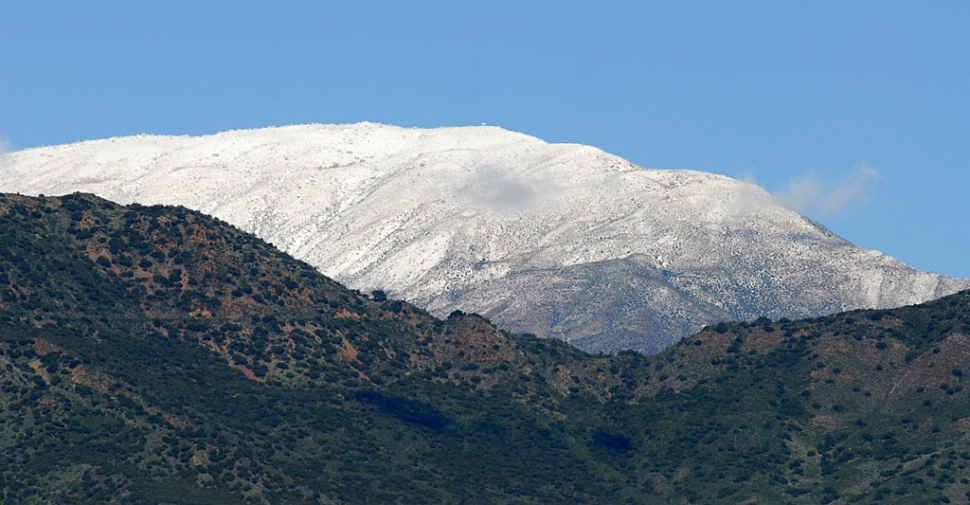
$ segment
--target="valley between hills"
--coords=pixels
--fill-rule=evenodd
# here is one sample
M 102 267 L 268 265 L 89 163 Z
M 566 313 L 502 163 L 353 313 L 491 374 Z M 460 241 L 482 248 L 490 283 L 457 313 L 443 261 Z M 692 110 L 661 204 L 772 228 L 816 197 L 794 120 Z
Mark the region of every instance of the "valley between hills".
M 485 316 L 455 310 L 442 319 L 399 299 L 376 300 L 320 274 L 316 269 L 224 221 L 182 207 L 121 205 L 87 194 L 35 197 L 0 194 L 0 503 L 966 503 L 970 494 L 970 396 L 970 291 L 895 309 L 853 311 L 806 319 L 780 318 L 713 324 L 650 357 L 634 352 L 587 354 L 559 340 L 513 334 L 493 326 Z

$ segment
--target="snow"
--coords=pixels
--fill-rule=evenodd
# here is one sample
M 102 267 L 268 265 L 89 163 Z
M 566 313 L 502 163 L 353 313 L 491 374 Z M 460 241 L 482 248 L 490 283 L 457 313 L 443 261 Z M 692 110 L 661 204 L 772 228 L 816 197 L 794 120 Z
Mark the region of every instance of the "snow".
M 419 129 L 364 123 L 349 125 L 304 125 L 225 132 L 201 137 L 144 135 L 9 152 L 6 166 L 0 166 L 0 191 L 52 195 L 83 191 L 122 203 L 182 205 L 208 213 L 253 233 L 350 286 L 363 290 L 380 289 L 444 316 L 454 309 L 481 313 L 509 329 L 568 339 L 591 349 L 632 348 L 652 352 L 716 320 L 811 316 L 853 308 L 888 307 L 917 303 L 970 287 L 970 282 L 917 271 L 883 254 L 851 245 L 785 207 L 760 187 L 719 175 L 689 170 L 650 170 L 589 146 L 547 143 L 536 138 L 490 126 Z

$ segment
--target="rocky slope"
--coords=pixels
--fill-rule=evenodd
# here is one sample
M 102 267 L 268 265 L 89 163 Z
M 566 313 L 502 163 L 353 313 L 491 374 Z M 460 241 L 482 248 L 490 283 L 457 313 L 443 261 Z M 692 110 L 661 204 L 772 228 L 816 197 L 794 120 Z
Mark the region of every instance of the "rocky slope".
M 456 309 L 483 314 L 510 330 L 560 338 L 589 350 L 635 349 L 652 353 L 716 321 L 812 316 L 859 308 L 886 308 L 927 301 L 970 286 L 970 281 L 920 272 L 878 252 L 854 246 L 780 204 L 759 187 L 718 175 L 686 170 L 648 170 L 588 146 L 555 144 L 493 127 L 407 129 L 366 123 L 340 126 L 311 125 L 228 132 L 202 137 L 135 136 L 11 152 L 0 172 L 0 191 L 53 195 L 85 190 L 121 203 L 176 204 L 208 213 L 253 233 L 356 289 L 382 289 L 442 316 Z

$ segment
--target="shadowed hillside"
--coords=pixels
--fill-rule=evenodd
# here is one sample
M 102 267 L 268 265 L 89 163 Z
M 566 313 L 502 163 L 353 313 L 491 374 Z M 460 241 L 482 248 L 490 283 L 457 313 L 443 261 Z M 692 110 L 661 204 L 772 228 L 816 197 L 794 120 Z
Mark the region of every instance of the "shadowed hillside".
M 560 342 L 508 335 L 478 316 L 456 313 L 444 322 L 398 300 L 375 302 L 224 223 L 181 208 L 120 206 L 88 195 L 73 195 L 61 198 L 0 197 L 0 502 L 238 503 L 485 502 L 775 503 L 967 501 L 970 453 L 966 383 L 970 372 L 970 295 L 963 293 L 920 306 L 845 314 L 813 320 L 720 324 L 650 359 L 629 351 L 613 357 L 586 355 Z

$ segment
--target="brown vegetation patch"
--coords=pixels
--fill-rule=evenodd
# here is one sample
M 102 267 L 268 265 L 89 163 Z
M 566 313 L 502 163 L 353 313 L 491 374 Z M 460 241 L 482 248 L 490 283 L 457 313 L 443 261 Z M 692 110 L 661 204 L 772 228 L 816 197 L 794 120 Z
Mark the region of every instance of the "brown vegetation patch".
M 356 320 L 360 320 L 360 315 L 354 312 L 352 312 L 345 308 L 343 308 L 334 315 L 335 318 L 347 318 Z
M 252 380 L 256 382 L 263 383 L 265 379 L 259 377 L 254 373 L 245 365 L 238 365 L 230 363 L 230 366 L 237 369 L 241 371 L 247 379 Z
M 43 364 L 39 359 L 34 359 L 28 362 L 28 364 L 33 370 L 33 371 L 43 379 L 48 386 L 51 384 L 50 377 L 46 370 L 46 368 Z
M 338 354 L 345 360 L 350 361 L 357 361 L 359 351 L 354 347 L 350 341 L 343 337 L 342 340 L 342 347 Z
M 113 383 L 113 380 L 102 374 L 89 370 L 85 365 L 79 365 L 71 370 L 71 380 L 73 383 L 80 384 L 98 389 L 102 391 L 107 391 L 108 387 Z
M 839 425 L 830 419 L 815 417 L 810 419 L 810 424 L 817 426 L 823 427 L 829 430 L 835 430 L 839 428 Z
M 897 380 L 891 392 L 894 396 L 903 395 L 910 395 L 917 387 L 922 387 L 929 391 L 944 393 L 939 387 L 943 384 L 957 385 L 966 383 L 970 372 L 970 338 L 960 333 L 953 333 L 937 344 L 912 360 Z M 958 370 L 961 375 L 954 375 Z
M 38 338 L 33 341 L 33 347 L 35 351 L 39 355 L 43 356 L 53 352 L 62 352 L 62 349 L 54 344 L 42 338 Z

